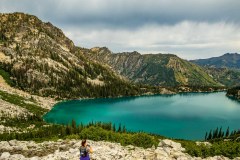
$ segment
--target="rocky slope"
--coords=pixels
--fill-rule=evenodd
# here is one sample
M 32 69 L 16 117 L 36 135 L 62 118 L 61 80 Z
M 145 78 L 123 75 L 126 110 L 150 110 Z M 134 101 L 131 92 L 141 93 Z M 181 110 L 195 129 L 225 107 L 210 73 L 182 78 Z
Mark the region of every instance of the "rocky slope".
M 26 99 L 26 102 L 28 103 L 32 103 L 33 100 L 35 104 L 36 105 L 42 107 L 43 109 L 50 110 L 53 106 L 53 105 L 57 103 L 57 101 L 52 98 L 46 97 L 41 97 L 36 95 L 32 95 L 28 93 L 13 87 L 12 87 L 8 84 L 6 82 L 3 78 L 4 77 L 0 76 L 0 93 L 3 92 L 4 92 L 11 95 L 17 95 L 23 99 Z M 4 111 L 9 111 L 5 109 L 4 109 Z M 31 99 L 30 100 L 32 101 L 27 101 L 27 100 Z M 2 100 L 2 95 L 1 98 Z
M 78 48 L 74 46 L 73 42 L 64 35 L 62 31 L 54 26 L 50 23 L 45 23 L 38 19 L 37 17 L 21 13 L 15 13 L 11 14 L 0 14 L 0 72 L 3 77 L 8 80 L 7 82 L 13 86 L 30 93 L 42 96 L 49 96 L 57 98 L 68 98 L 91 97 L 103 97 L 123 95 L 132 95 L 138 92 L 137 88 L 131 85 L 109 69 L 84 57 Z
M 128 53 L 130 52 L 123 53 L 119 53 L 115 54 L 113 53 L 105 47 L 101 48 L 92 48 L 90 53 L 88 50 L 80 50 L 88 57 L 99 62 L 105 63 L 107 64 L 118 73 L 126 77 L 132 81 L 138 83 L 153 85 L 170 86 L 184 85 L 195 86 L 219 86 L 219 83 L 215 81 L 200 67 L 194 64 L 180 58 L 175 55 L 169 54 L 146 54 L 142 55 L 137 52 Z
M 32 132 L 35 125 L 31 124 L 35 122 L 28 120 L 29 117 L 33 117 L 34 115 L 41 116 L 46 113 L 49 109 L 51 109 L 56 102 L 56 101 L 50 98 L 45 98 L 34 95 L 30 95 L 30 94 L 12 87 L 7 84 L 4 79 L 0 76 L 0 134 L 9 133 L 24 132 L 30 129 Z M 27 126 L 18 121 L 21 119 L 25 119 L 25 122 L 27 122 Z
M 138 148 L 140 147 L 128 146 L 124 147 L 119 144 L 115 143 L 105 142 L 101 141 L 97 142 L 88 140 L 88 142 L 92 147 L 94 151 L 91 155 L 91 159 L 96 160 L 116 160 L 114 159 L 140 160 L 144 159 L 149 160 L 190 160 L 192 159 L 199 160 L 203 159 L 199 157 L 193 157 L 183 152 L 186 150 L 180 146 L 182 145 L 167 139 L 163 139 L 165 140 L 161 140 L 157 148 L 153 147 L 148 149 Z M 29 142 L 25 141 L 20 141 L 13 140 L 9 141 L 0 141 L 0 160 L 10 160 L 14 159 L 23 160 L 36 160 L 40 159 L 47 160 L 70 160 L 79 159 L 79 152 L 78 148 L 80 147 L 82 141 L 76 140 L 59 140 L 56 142 L 48 141 L 40 143 L 36 143 L 32 141 Z M 228 158 L 221 156 L 211 157 L 205 159 L 207 160 L 228 160 Z M 234 158 L 237 160 L 238 158 Z
M 214 57 L 207 59 L 202 59 L 194 60 L 190 61 L 192 62 L 205 68 L 203 69 L 209 74 L 217 81 L 223 84 L 228 87 L 230 87 L 239 86 L 240 84 L 240 54 L 236 53 L 227 53 L 223 55 L 218 57 Z

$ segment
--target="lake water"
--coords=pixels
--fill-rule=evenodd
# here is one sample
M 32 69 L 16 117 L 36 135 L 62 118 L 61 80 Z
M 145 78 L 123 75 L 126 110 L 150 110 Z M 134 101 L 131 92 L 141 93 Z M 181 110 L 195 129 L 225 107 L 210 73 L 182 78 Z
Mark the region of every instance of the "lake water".
M 240 129 L 240 103 L 226 97 L 224 92 L 219 92 L 215 93 L 189 93 L 170 96 L 155 95 L 155 96 L 128 97 L 122 98 L 95 99 L 89 100 L 73 100 L 56 104 L 52 110 L 43 117 L 47 122 L 51 122 L 61 124 L 69 124 L 73 118 L 79 124 L 81 123 L 86 124 L 92 121 L 113 122 L 117 127 L 119 123 L 126 126 L 127 129 L 133 131 L 143 131 L 151 133 L 154 133 L 169 137 L 194 140 L 200 140 L 204 139 L 205 133 L 211 129 L 222 126 L 224 130 L 229 126 L 231 130 L 236 129 Z

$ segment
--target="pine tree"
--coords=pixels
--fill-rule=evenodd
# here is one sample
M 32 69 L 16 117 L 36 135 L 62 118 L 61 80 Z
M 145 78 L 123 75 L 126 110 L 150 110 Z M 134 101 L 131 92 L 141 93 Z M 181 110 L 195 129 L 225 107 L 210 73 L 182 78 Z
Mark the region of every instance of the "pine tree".
M 122 130 L 121 124 L 120 122 L 119 127 L 117 132 L 121 132 Z
M 208 136 L 208 132 L 206 132 L 205 136 L 205 140 L 207 140 Z
M 221 127 L 216 138 L 221 138 L 222 134 L 222 127 Z
M 77 128 L 76 121 L 74 120 L 72 120 L 72 122 L 71 126 L 74 133 L 78 132 L 77 131 Z
M 237 132 L 238 131 L 234 130 L 233 135 L 236 135 Z
M 113 132 L 116 132 L 116 128 L 114 123 L 113 126 Z
M 240 129 L 238 129 L 237 134 L 240 134 Z
M 75 131 L 77 127 L 76 122 L 75 120 L 72 120 L 72 127 Z
M 214 130 L 212 137 L 212 139 L 214 139 L 218 137 L 218 126 L 216 130 Z
M 122 131 L 124 133 L 126 133 L 126 128 L 124 124 Z
M 225 134 L 224 131 L 223 131 L 221 135 L 221 138 L 223 138 Z
M 66 131 L 67 136 L 68 135 L 71 135 L 72 133 L 71 126 L 70 128 L 67 124 Z
M 63 138 L 66 134 L 66 130 L 63 126 L 61 129 L 61 135 Z
M 207 139 L 210 140 L 212 139 L 212 130 L 210 130 L 209 134 Z

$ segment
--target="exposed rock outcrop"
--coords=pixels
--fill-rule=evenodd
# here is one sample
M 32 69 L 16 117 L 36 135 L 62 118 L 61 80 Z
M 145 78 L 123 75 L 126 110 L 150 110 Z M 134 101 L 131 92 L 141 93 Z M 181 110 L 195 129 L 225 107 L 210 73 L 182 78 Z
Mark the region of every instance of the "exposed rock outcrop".
M 121 146 L 120 144 L 100 141 L 98 142 L 88 140 L 88 144 L 92 145 L 94 152 L 90 155 L 92 160 L 112 160 L 116 159 L 129 160 L 140 160 L 144 159 L 149 160 L 190 160 L 192 159 L 199 160 L 203 159 L 199 157 L 192 157 L 184 152 L 185 150 L 180 144 L 167 139 L 164 140 L 161 140 L 158 146 L 146 149 L 141 148 L 132 146 Z M 74 160 L 79 159 L 79 148 L 82 142 L 78 140 L 59 140 L 56 142 L 48 141 L 40 143 L 36 143 L 32 141 L 20 141 L 13 140 L 9 141 L 0 141 L 0 160 L 10 160 L 14 159 L 23 160 L 37 160 L 41 159 L 46 160 Z M 211 157 L 205 159 L 207 160 L 228 160 L 228 158 L 221 156 Z

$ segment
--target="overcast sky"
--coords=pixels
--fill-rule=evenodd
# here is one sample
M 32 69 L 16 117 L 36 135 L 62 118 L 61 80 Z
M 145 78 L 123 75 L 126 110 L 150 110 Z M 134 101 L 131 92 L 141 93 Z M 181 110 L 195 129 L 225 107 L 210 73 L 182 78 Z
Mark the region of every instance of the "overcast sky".
M 137 51 L 141 53 L 172 53 L 186 59 L 203 58 L 222 55 L 227 52 L 240 52 L 240 0 L 0 0 L 0 13 L 11 12 L 23 12 L 35 15 L 45 22 L 49 21 L 61 29 L 68 37 L 74 41 L 75 45 L 83 47 L 90 48 L 97 46 L 105 46 L 114 52 L 133 51 Z

